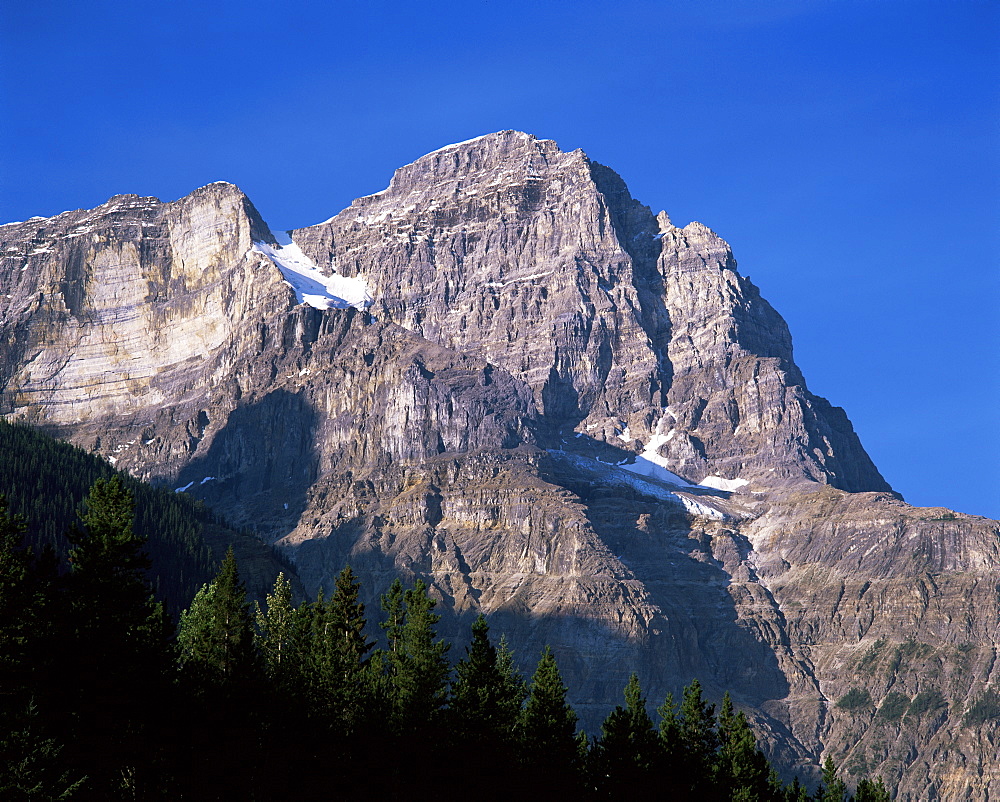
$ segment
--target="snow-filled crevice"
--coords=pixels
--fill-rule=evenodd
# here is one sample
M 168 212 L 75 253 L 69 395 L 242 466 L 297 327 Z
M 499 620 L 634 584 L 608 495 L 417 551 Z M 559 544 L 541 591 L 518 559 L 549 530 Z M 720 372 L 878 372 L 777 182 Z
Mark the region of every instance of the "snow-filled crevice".
M 264 255 L 278 267 L 287 283 L 293 288 L 298 302 L 320 309 L 345 309 L 350 307 L 365 310 L 372 306 L 373 299 L 368 290 L 367 283 L 361 277 L 347 277 L 336 273 L 328 276 L 323 274 L 293 241 L 283 245 L 254 242 L 254 250 Z

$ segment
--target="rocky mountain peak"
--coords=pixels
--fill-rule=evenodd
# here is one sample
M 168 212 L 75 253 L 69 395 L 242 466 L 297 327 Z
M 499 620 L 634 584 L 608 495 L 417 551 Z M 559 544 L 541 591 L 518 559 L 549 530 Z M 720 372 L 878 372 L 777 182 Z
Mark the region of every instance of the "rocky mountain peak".
M 914 798 L 993 798 L 996 725 L 970 730 L 964 711 L 984 710 L 995 689 L 1000 535 L 996 522 L 903 504 L 871 463 L 843 410 L 810 393 L 794 360 L 789 328 L 739 268 L 727 242 L 700 222 L 679 227 L 633 198 L 621 176 L 582 153 L 512 130 L 441 148 L 399 169 L 386 190 L 360 199 L 320 225 L 294 230 L 292 244 L 279 246 L 250 201 L 232 183 L 211 183 L 172 203 L 122 194 L 99 207 L 0 227 L 0 408 L 6 416 L 39 423 L 139 476 L 194 495 L 283 551 L 312 595 L 349 563 L 362 578 L 369 610 L 394 577 L 426 580 L 441 603 L 443 635 L 460 639 L 479 611 L 508 636 L 527 670 L 543 644 L 552 644 L 587 728 L 593 732 L 634 670 L 652 701 L 699 677 L 712 699 L 730 690 L 779 764 L 805 777 L 826 753 L 866 773 L 881 773 Z
M 650 450 L 674 472 L 695 483 L 712 476 L 771 485 L 803 480 L 829 482 L 845 489 L 889 489 L 866 455 L 842 413 L 810 395 L 793 361 L 788 327 L 748 280 L 740 276 L 728 244 L 700 222 L 679 229 L 633 198 L 621 176 L 578 151 L 563 153 L 553 141 L 505 130 L 437 150 L 398 170 L 386 190 L 359 200 L 323 224 L 292 232 L 293 239 L 321 268 L 365 279 L 376 300 L 372 312 L 440 345 L 473 354 L 509 371 L 532 388 L 537 406 L 557 426 L 637 454 Z M 759 378 L 731 383 L 733 363 Z

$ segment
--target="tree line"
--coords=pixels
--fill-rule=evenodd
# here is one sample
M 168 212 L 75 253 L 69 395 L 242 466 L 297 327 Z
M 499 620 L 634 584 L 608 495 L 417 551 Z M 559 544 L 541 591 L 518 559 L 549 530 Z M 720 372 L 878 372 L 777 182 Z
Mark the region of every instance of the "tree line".
M 312 799 L 354 796 L 421 799 L 456 792 L 476 798 L 622 799 L 642 792 L 669 799 L 871 802 L 890 799 L 881 781 L 862 780 L 852 798 L 828 759 L 819 788 L 782 784 L 759 748 L 747 720 L 726 695 L 717 714 L 695 679 L 677 704 L 669 695 L 652 720 L 636 674 L 624 689 L 624 703 L 611 711 L 594 738 L 580 731 L 552 649 L 545 648 L 529 681 L 520 674 L 505 638 L 494 641 L 484 616 L 472 623 L 470 643 L 453 666 L 450 644 L 436 634 L 436 602 L 420 580 L 408 589 L 397 579 L 381 598 L 381 647 L 371 636 L 357 576 L 345 566 L 329 595 L 294 604 L 291 583 L 281 574 L 263 604 L 250 603 L 231 548 L 213 579 L 198 590 L 175 626 L 145 580 L 149 562 L 136 531 L 134 495 L 118 475 L 95 481 L 77 521 L 68 529 L 65 565 L 52 550 L 25 546 L 26 522 L 0 499 L 0 799 Z

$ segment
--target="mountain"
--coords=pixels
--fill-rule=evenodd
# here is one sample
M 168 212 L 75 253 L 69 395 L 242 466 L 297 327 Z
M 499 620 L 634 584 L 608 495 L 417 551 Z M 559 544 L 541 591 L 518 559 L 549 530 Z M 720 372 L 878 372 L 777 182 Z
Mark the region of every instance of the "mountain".
M 358 200 L 324 223 L 274 236 L 242 191 L 227 183 L 210 184 L 175 202 L 119 195 L 100 207 L 0 227 L 0 411 L 114 459 L 117 468 L 202 498 L 229 520 L 284 550 L 309 592 L 327 587 L 346 562 L 362 577 L 370 611 L 394 576 L 425 579 L 442 600 L 444 635 L 460 638 L 480 610 L 511 640 L 525 668 L 551 643 L 585 724 L 593 732 L 635 669 L 651 701 L 698 678 L 715 699 L 728 689 L 748 713 L 776 762 L 805 776 L 827 754 L 852 774 L 883 774 L 907 798 L 986 799 L 1000 788 L 995 761 L 1000 715 L 995 661 L 1000 613 L 1000 529 L 997 522 L 944 510 L 909 507 L 886 483 L 863 449 L 844 411 L 811 393 L 796 365 L 786 323 L 739 271 L 727 243 L 699 222 L 681 228 L 637 202 L 613 170 L 525 133 L 505 131 L 440 149 L 398 170 L 386 190 Z

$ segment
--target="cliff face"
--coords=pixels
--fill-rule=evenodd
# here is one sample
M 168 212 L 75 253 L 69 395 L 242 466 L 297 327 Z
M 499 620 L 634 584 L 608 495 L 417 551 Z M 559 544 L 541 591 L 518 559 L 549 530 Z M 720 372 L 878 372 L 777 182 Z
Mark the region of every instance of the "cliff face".
M 360 199 L 325 224 L 291 232 L 296 242 L 321 265 L 368 280 L 376 300 L 372 312 L 432 341 L 500 365 L 532 387 L 539 410 L 562 425 L 638 453 L 648 447 L 665 458 L 671 470 L 693 483 L 710 476 L 774 485 L 808 479 L 854 491 L 890 489 L 862 449 L 844 413 L 809 393 L 792 359 L 791 340 L 785 324 L 748 280 L 739 275 L 728 244 L 697 222 L 680 229 L 635 201 L 614 171 L 590 161 L 581 151 L 561 153 L 554 142 L 509 130 L 434 152 L 397 171 L 386 191 Z
M 793 361 L 788 327 L 738 269 L 727 244 L 700 223 L 678 228 L 637 202 L 614 172 L 546 141 L 510 130 L 442 149 L 398 170 L 387 190 L 359 200 L 324 224 L 293 231 L 294 245 L 280 248 L 248 200 L 232 185 L 212 184 L 175 203 L 119 195 L 98 209 L 0 227 L 0 339 L 3 412 L 42 424 L 141 476 L 197 495 L 291 556 L 309 593 L 330 582 L 347 561 L 362 577 L 370 611 L 393 577 L 425 578 L 442 600 L 444 632 L 460 639 L 479 610 L 510 638 L 529 671 L 544 643 L 552 644 L 589 730 L 594 731 L 635 669 L 651 701 L 697 678 L 717 697 L 726 689 L 746 708 L 775 759 L 802 775 L 826 753 L 853 771 L 883 774 L 913 798 L 987 798 L 998 786 L 993 761 L 999 719 L 988 714 L 998 636 L 1000 543 L 996 521 L 907 506 L 895 496 L 867 457 L 843 412 L 810 393 Z M 316 303 L 303 287 L 338 287 L 359 278 L 375 303 Z

